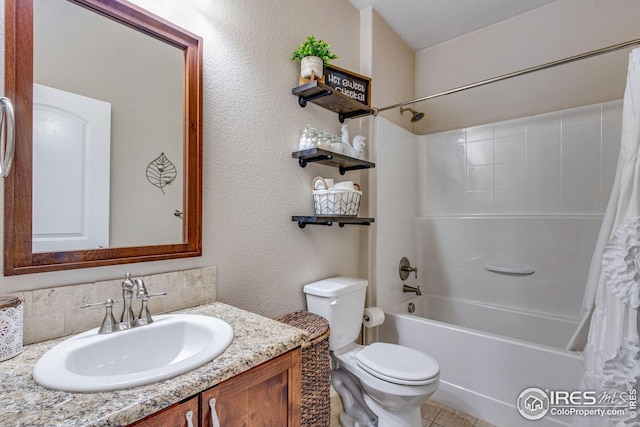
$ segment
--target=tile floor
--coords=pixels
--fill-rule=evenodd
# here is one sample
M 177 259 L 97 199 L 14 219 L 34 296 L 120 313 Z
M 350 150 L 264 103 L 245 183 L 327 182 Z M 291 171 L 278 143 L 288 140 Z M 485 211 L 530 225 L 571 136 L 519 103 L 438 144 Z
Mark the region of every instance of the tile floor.
M 422 423 L 422 427 L 494 427 L 492 424 L 475 418 L 469 415 L 438 403 L 434 401 L 429 401 L 421 407 Z M 339 397 L 333 393 L 331 400 L 331 427 L 340 427 L 339 417 L 342 407 Z
M 422 423 L 423 427 L 494 427 L 492 424 L 475 418 L 467 414 L 433 401 L 429 401 L 421 407 Z

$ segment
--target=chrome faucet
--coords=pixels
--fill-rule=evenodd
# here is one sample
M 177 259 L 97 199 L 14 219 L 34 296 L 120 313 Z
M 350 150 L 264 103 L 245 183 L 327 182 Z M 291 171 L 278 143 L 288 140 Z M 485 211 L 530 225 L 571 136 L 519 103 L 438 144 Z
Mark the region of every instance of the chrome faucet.
M 131 274 L 126 272 L 125 279 L 121 284 L 122 290 L 122 299 L 124 303 L 123 310 L 120 317 L 120 329 L 128 329 L 134 326 L 135 316 L 132 309 L 132 299 L 134 294 L 133 290 L 136 285 L 131 279 Z
M 138 278 L 132 281 L 130 273 L 126 273 L 125 279 L 122 283 L 122 288 L 124 305 L 122 314 L 120 320 L 120 329 L 128 329 L 133 327 L 146 325 L 153 322 L 151 314 L 148 308 L 148 300 L 153 297 L 161 296 L 165 296 L 166 292 L 153 294 L 149 294 L 142 278 Z M 137 298 L 141 300 L 141 309 L 137 319 L 135 316 L 131 307 L 131 304 L 134 293 L 134 288 L 136 288 Z
M 419 287 L 420 286 L 412 286 L 405 284 L 403 284 L 403 292 L 405 293 L 409 293 L 413 292 L 414 293 L 418 296 L 422 295 L 421 291 Z
M 134 327 L 147 325 L 153 322 L 151 314 L 148 308 L 148 300 L 153 297 L 164 296 L 168 293 L 164 292 L 153 294 L 149 294 L 143 281 L 140 277 L 132 281 L 131 276 L 128 272 L 122 284 L 123 310 L 121 314 L 119 323 L 117 323 L 112 313 L 112 306 L 117 300 L 108 299 L 103 302 L 92 304 L 86 304 L 81 307 L 86 308 L 101 306 L 106 306 L 106 314 L 98 333 L 103 334 L 130 329 Z M 134 293 L 138 294 L 136 298 L 141 300 L 141 309 L 137 318 L 132 310 L 132 301 Z

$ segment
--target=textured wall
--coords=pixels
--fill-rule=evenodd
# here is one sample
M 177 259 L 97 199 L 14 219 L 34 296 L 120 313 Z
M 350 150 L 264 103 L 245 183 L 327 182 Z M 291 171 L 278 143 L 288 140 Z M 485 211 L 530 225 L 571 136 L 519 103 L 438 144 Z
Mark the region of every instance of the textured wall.
M 361 52 L 361 65 L 364 74 L 369 75 L 373 78 L 372 91 L 372 106 L 380 108 L 413 98 L 415 91 L 415 54 L 395 32 L 375 9 L 369 7 L 361 11 L 361 29 L 363 48 Z M 410 131 L 414 131 L 414 125 L 411 121 L 408 113 L 401 115 L 399 109 L 393 109 L 380 113 L 386 119 Z

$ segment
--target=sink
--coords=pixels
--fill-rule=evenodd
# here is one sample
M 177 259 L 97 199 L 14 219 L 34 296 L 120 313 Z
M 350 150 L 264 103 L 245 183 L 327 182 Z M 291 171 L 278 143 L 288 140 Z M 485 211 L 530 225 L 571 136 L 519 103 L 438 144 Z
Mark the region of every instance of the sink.
M 109 334 L 98 334 L 98 328 L 76 335 L 58 344 L 42 356 L 35 365 L 32 378 L 39 384 L 47 388 L 71 392 L 94 392 L 120 390 L 154 383 L 190 371 L 212 360 L 223 352 L 233 340 L 233 328 L 223 320 L 209 316 L 182 314 L 157 315 L 151 324 Z

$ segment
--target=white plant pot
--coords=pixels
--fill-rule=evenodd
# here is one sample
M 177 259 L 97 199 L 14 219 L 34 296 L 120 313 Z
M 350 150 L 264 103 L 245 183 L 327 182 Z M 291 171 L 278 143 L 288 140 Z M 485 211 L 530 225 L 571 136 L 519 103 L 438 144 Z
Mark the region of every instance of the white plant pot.
M 312 70 L 316 79 L 317 79 L 323 76 L 323 61 L 320 57 L 314 56 L 308 56 L 301 59 L 301 76 L 304 78 L 311 78 L 312 74 Z

